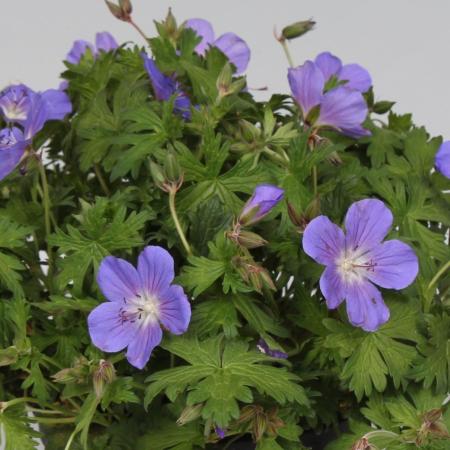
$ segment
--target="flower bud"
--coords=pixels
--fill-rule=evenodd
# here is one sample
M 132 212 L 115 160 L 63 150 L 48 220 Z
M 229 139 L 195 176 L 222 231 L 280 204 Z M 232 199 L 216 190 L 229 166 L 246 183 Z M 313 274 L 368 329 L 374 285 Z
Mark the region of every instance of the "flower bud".
M 152 161 L 151 160 L 149 164 L 150 168 L 150 172 L 154 182 L 157 187 L 163 190 L 165 190 L 164 186 L 165 184 L 165 177 L 161 167 L 159 165 Z
M 351 450 L 375 450 L 375 447 L 370 444 L 368 439 L 366 437 L 362 437 L 362 438 L 355 442 L 351 448 Z
M 7 366 L 16 362 L 18 358 L 19 354 L 19 352 L 16 346 L 11 346 L 9 347 L 4 349 L 0 349 L 0 367 L 5 366 Z
M 216 84 L 217 89 L 219 93 L 219 97 L 222 98 L 229 95 L 232 82 L 232 70 L 231 65 L 228 61 L 222 69 L 217 79 Z
M 244 231 L 239 232 L 234 239 L 237 244 L 248 249 L 251 249 L 263 246 L 263 245 L 267 244 L 267 241 L 257 234 L 249 231 Z
M 174 36 L 176 33 L 178 28 L 177 27 L 177 23 L 175 18 L 173 14 L 172 15 L 172 10 L 173 9 L 169 8 L 168 13 L 164 22 L 165 28 L 165 30 L 169 36 Z
M 242 136 L 247 142 L 253 142 L 257 141 L 260 137 L 261 133 L 261 130 L 254 125 L 252 123 L 245 120 L 241 120 L 239 123 Z
M 203 403 L 198 403 L 200 404 L 186 406 L 179 417 L 176 422 L 179 426 L 182 426 L 186 424 L 195 420 L 201 416 L 201 412 L 203 407 Z
M 239 223 L 244 226 L 252 224 L 260 220 L 268 214 L 283 198 L 284 194 L 284 190 L 276 186 L 265 184 L 261 184 L 255 188 L 254 193 L 244 206 L 239 218 Z
M 89 361 L 83 356 L 76 359 L 74 363 L 73 367 L 63 369 L 52 375 L 53 380 L 58 383 L 66 384 L 73 383 L 82 383 L 87 381 L 87 377 L 89 373 Z
M 98 366 L 93 375 L 93 382 L 94 390 L 98 399 L 101 397 L 104 391 L 105 385 L 112 383 L 116 376 L 114 367 L 112 363 L 108 361 L 101 359 Z
M 395 102 L 387 101 L 379 101 L 374 104 L 372 108 L 372 111 L 377 114 L 384 114 L 390 111 L 391 109 L 395 104 Z
M 219 439 L 224 439 L 226 435 L 226 430 L 218 426 L 215 427 L 215 432 Z
M 180 183 L 182 176 L 181 169 L 175 154 L 173 151 L 168 151 L 166 155 L 164 166 L 165 177 L 165 181 L 171 183 L 176 184 Z
M 301 36 L 305 34 L 314 28 L 316 23 L 312 19 L 304 21 L 300 21 L 287 26 L 282 30 L 282 38 L 289 40 L 294 39 Z
M 266 416 L 263 411 L 259 413 L 257 413 L 253 421 L 252 434 L 255 442 L 259 442 L 261 440 L 265 433 L 267 428 L 267 420 Z
M 132 6 L 130 0 L 119 0 L 119 5 L 116 4 L 108 0 L 104 0 L 108 8 L 113 15 L 113 16 L 122 21 L 128 22 L 131 18 L 130 15 L 132 10 Z

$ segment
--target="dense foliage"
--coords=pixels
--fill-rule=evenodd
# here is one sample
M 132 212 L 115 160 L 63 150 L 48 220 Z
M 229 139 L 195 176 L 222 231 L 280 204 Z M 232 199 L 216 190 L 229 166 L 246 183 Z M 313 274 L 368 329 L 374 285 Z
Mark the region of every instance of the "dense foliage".
M 34 136 L 32 149 L 20 167 L 1 182 L 0 215 L 0 367 L 0 418 L 8 449 L 32 450 L 37 445 L 33 437 L 42 436 L 47 450 L 67 448 L 177 450 L 232 448 L 231 440 L 250 435 L 258 450 L 301 449 L 303 436 L 333 428 L 337 433 L 327 450 L 378 449 L 400 450 L 449 448 L 450 413 L 444 404 L 450 384 L 450 294 L 448 229 L 450 222 L 448 179 L 432 168 L 441 141 L 414 124 L 410 115 L 394 114 L 391 103 L 377 100 L 372 88 L 364 94 L 369 113 L 364 125 L 371 133 L 356 140 L 328 127 L 309 127 L 299 117 L 299 108 L 290 95 L 273 95 L 268 102 L 257 102 L 220 48 L 213 46 L 203 56 L 194 51 L 200 39 L 191 28 L 178 26 L 171 15 L 157 25 L 158 36 L 148 40 L 150 49 L 131 44 L 96 53 L 90 48 L 62 74 L 74 111 L 63 120 L 49 122 Z M 304 253 L 301 238 L 308 223 L 321 213 L 340 225 L 351 203 L 365 198 L 380 198 L 393 213 L 395 223 L 389 236 L 411 245 L 419 259 L 420 272 L 413 284 L 402 290 L 383 289 L 383 295 L 391 318 L 375 332 L 367 332 L 350 324 L 344 306 L 328 311 L 318 284 L 323 268 Z M 87 323 L 88 313 L 105 300 L 96 281 L 97 268 L 108 254 L 134 262 L 146 244 L 166 248 L 175 260 L 175 281 L 189 296 L 193 313 L 187 333 L 177 336 L 167 332 L 143 371 L 131 366 L 123 352 L 104 353 L 92 344 Z M 263 218 L 236 231 L 236 219 L 257 185 L 270 184 L 284 188 L 284 198 Z M 151 53 L 159 70 L 177 82 L 168 100 L 159 98 L 144 66 L 142 51 Z M 180 92 L 190 99 L 189 115 L 177 111 Z M 37 421 L 39 432 L 29 426 Z

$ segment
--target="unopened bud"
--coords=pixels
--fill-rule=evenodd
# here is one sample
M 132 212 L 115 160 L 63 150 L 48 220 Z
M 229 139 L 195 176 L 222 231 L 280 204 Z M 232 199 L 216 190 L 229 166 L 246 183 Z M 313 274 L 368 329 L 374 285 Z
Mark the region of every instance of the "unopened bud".
M 116 4 L 108 0 L 104 0 L 108 8 L 113 15 L 113 16 L 122 21 L 126 22 L 130 20 L 130 15 L 132 10 L 132 6 L 130 0 L 119 0 L 119 5 Z
M 3 349 L 0 350 L 0 367 L 3 366 L 7 366 L 16 362 L 18 358 L 19 354 L 19 353 L 18 349 L 14 346 L 10 346 L 9 348 Z
M 176 33 L 178 28 L 177 27 L 177 23 L 175 18 L 173 14 L 171 8 L 169 8 L 164 24 L 165 25 L 165 29 L 169 36 L 174 36 Z
M 180 426 L 182 426 L 186 424 L 195 420 L 200 417 L 203 406 L 203 404 L 202 403 L 194 405 L 186 406 L 183 410 L 180 416 L 177 420 L 176 423 Z
M 261 130 L 251 123 L 243 119 L 239 123 L 241 131 L 241 133 L 244 139 L 248 142 L 253 142 L 257 140 L 260 136 L 261 134 Z
M 222 69 L 217 79 L 216 84 L 217 89 L 219 93 L 219 97 L 222 98 L 230 94 L 230 90 L 232 82 L 232 70 L 231 66 L 229 62 L 227 62 Z
M 387 101 L 379 101 L 374 104 L 372 108 L 372 111 L 377 114 L 384 114 L 391 110 L 391 109 L 395 104 L 395 102 Z
M 267 427 L 267 422 L 266 415 L 262 412 L 263 413 L 258 413 L 254 419 L 253 424 L 252 430 L 253 438 L 255 442 L 259 442 L 262 438 L 263 437 Z
M 165 177 L 161 167 L 159 165 L 152 161 L 150 161 L 149 166 L 151 175 L 156 186 L 164 191 Z
M 173 151 L 168 151 L 166 155 L 164 166 L 164 171 L 166 176 L 166 180 L 170 183 L 178 184 L 182 177 L 181 169 L 175 154 Z
M 373 448 L 366 437 L 363 437 L 354 443 L 351 449 L 352 450 L 372 450 Z
M 242 77 L 240 78 L 239 78 L 232 83 L 229 91 L 230 94 L 236 94 L 240 92 L 246 87 L 247 83 L 247 82 L 246 78 Z
M 85 382 L 89 373 L 89 363 L 87 359 L 83 356 L 76 359 L 74 363 L 73 367 L 63 369 L 52 375 L 53 380 L 58 383 L 66 384 L 71 383 L 81 383 Z
M 235 242 L 239 245 L 248 249 L 251 249 L 263 246 L 268 242 L 258 234 L 248 231 L 243 230 L 239 232 L 235 238 Z
M 238 422 L 239 424 L 248 422 L 252 420 L 255 416 L 257 412 L 257 408 L 260 408 L 253 405 L 249 405 L 241 409 L 240 418 L 239 416 Z
M 285 27 L 282 31 L 282 38 L 289 40 L 294 39 L 301 36 L 305 34 L 314 28 L 316 23 L 312 19 L 304 21 L 300 21 Z
M 132 5 L 130 0 L 119 0 L 119 5 L 123 12 L 129 15 L 132 13 Z
M 112 383 L 115 378 L 115 370 L 113 365 L 111 362 L 104 360 L 100 360 L 98 368 L 95 371 L 93 375 L 93 382 L 94 390 L 98 399 L 101 397 L 104 391 L 105 385 Z

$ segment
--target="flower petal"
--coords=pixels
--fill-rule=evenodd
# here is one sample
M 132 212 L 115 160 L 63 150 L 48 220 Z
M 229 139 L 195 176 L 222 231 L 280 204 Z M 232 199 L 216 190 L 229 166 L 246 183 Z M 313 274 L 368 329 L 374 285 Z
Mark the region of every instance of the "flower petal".
M 121 321 L 121 312 L 122 304 L 117 302 L 104 302 L 92 310 L 88 317 L 88 327 L 91 339 L 94 345 L 101 350 L 108 352 L 116 352 L 121 350 L 126 347 L 133 338 L 137 331 L 137 327 L 129 321 Z
M 64 92 L 58 89 L 51 89 L 44 91 L 41 95 L 43 100 L 46 104 L 47 116 L 47 120 L 59 120 L 63 119 L 66 115 L 72 112 L 72 105 L 68 95 Z
M 372 84 L 372 80 L 369 73 L 366 69 L 361 66 L 357 64 L 348 64 L 343 66 L 337 75 L 339 80 L 346 81 L 348 82 L 345 85 L 346 87 L 357 90 L 363 93 L 369 90 Z
M 171 333 L 179 335 L 187 331 L 191 316 L 191 305 L 182 287 L 177 285 L 171 285 L 168 289 L 161 293 L 158 298 L 160 302 L 159 307 L 159 319 L 164 328 L 169 330 Z
M 340 59 L 334 55 L 329 52 L 323 52 L 318 55 L 315 59 L 315 63 L 319 68 L 322 71 L 325 81 L 328 81 L 333 75 L 337 75 L 339 71 L 340 71 L 342 67 L 342 63 Z
M 311 61 L 306 61 L 303 65 L 296 68 L 292 68 L 288 70 L 288 79 L 292 94 L 302 111 L 304 119 L 313 107 L 320 104 L 325 83 L 324 77 L 320 69 Z
M 101 51 L 108 52 L 117 48 L 118 48 L 118 44 L 115 38 L 108 32 L 100 32 L 96 34 L 96 41 L 95 39 L 97 51 Z
M 162 331 L 158 323 L 152 323 L 150 324 L 142 325 L 138 330 L 129 344 L 126 356 L 130 364 L 139 369 L 143 369 L 149 360 L 153 349 L 162 341 Z
M 370 250 L 379 244 L 387 234 L 392 225 L 393 219 L 392 213 L 383 202 L 377 199 L 366 199 L 356 202 L 351 205 L 345 217 L 346 241 L 346 248 L 353 251 L 359 250 L 362 252 Z
M 284 197 L 284 190 L 276 186 L 268 184 L 259 184 L 255 189 L 252 195 L 244 206 L 239 218 L 240 224 L 247 225 L 258 221 L 268 214 Z
M 305 230 L 303 237 L 303 248 L 306 253 L 307 254 L 319 263 L 326 265 L 333 264 L 335 261 L 345 249 L 345 237 L 343 232 L 338 226 L 334 224 L 325 216 L 318 216 L 309 223 Z
M 213 42 L 215 37 L 214 31 L 211 23 L 206 20 L 197 18 L 186 20 L 185 27 L 194 30 L 198 36 L 202 38 L 201 42 L 196 46 L 195 50 L 198 54 L 203 56 L 206 52 L 206 51 Z
M 345 135 L 351 137 L 355 139 L 358 139 L 362 137 L 369 136 L 371 135 L 371 132 L 367 129 L 363 128 L 361 125 L 357 125 L 350 128 L 341 128 L 341 132 Z
M 381 294 L 377 288 L 367 281 L 352 284 L 348 286 L 346 298 L 347 313 L 350 321 L 354 326 L 360 327 L 366 331 L 376 331 L 382 325 L 388 321 L 390 316 L 389 310 L 383 300 Z
M 125 260 L 111 256 L 109 256 L 104 258 L 100 265 L 97 276 L 97 282 L 102 292 L 107 299 L 112 302 L 118 302 L 122 303 L 125 300 L 135 298 L 142 288 L 139 276 L 135 268 Z
M 443 175 L 448 178 L 450 178 L 450 141 L 444 141 L 441 145 L 435 157 L 435 164 L 438 171 Z
M 326 300 L 327 306 L 330 309 L 335 309 L 342 303 L 345 298 L 345 282 L 339 274 L 335 266 L 331 265 L 325 269 L 320 279 L 320 289 L 322 293 Z
M 31 110 L 31 100 L 33 96 L 38 95 L 24 84 L 19 84 L 17 85 L 11 85 L 5 88 L 0 94 L 0 110 L 5 121 L 10 122 L 15 122 L 21 124 L 25 122 Z
M 2 180 L 14 170 L 20 162 L 25 152 L 26 148 L 30 143 L 30 141 L 24 139 L 22 131 L 18 128 L 15 127 L 11 128 L 6 128 L 0 131 L 0 181 Z
M 213 45 L 219 49 L 227 56 L 229 60 L 236 68 L 236 74 L 240 74 L 244 72 L 248 66 L 250 60 L 250 56 L 251 52 L 250 49 L 245 41 L 234 33 L 229 32 L 222 35 L 215 41 Z
M 359 91 L 350 89 L 344 86 L 341 86 L 324 93 L 321 103 L 319 117 L 316 123 L 318 125 L 334 127 L 342 131 L 359 127 L 365 119 L 368 113 L 368 108 L 365 99 Z
M 171 255 L 164 249 L 158 246 L 148 246 L 139 254 L 138 265 L 138 271 L 144 291 L 153 294 L 157 294 L 166 290 L 170 285 L 174 278 L 174 261 Z
M 414 251 L 410 246 L 399 240 L 389 240 L 377 246 L 367 254 L 367 257 L 373 265 L 373 270 L 367 271 L 366 276 L 374 283 L 384 288 L 399 289 L 407 288 L 415 279 L 418 273 L 419 268 L 418 259 Z
M 141 55 L 143 59 L 145 68 L 147 72 L 153 87 L 154 93 L 157 100 L 162 101 L 169 100 L 171 96 L 175 93 L 176 89 L 175 81 L 161 72 L 156 65 L 155 61 L 147 56 L 144 52 Z
M 92 44 L 84 40 L 78 40 L 73 43 L 72 48 L 66 56 L 66 61 L 72 64 L 78 64 L 85 53 L 89 48 L 91 50 L 92 54 L 96 54 L 94 48 Z

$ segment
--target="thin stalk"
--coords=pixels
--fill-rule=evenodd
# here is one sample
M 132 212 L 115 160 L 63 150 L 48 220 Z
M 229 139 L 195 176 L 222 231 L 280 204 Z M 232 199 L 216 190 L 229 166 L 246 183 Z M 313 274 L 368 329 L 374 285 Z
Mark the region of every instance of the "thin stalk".
M 68 440 L 64 449 L 65 450 L 69 450 L 77 433 L 78 433 L 78 429 L 76 427 L 70 436 Z
M 13 406 L 17 404 L 29 402 L 39 404 L 39 401 L 30 397 L 20 397 L 22 398 L 17 398 L 4 402 L 0 402 L 0 412 L 4 411 L 9 407 Z
M 64 424 L 73 423 L 76 421 L 76 417 L 53 418 L 45 417 L 39 417 L 35 416 L 34 415 L 33 420 L 41 424 Z
M 128 19 L 128 23 L 133 26 L 142 37 L 148 42 L 149 39 L 143 31 L 133 20 L 131 16 Z
M 105 195 L 109 197 L 111 194 L 111 193 L 101 172 L 101 170 L 98 164 L 94 164 L 94 170 L 97 178 L 102 189 L 105 194 Z
M 183 231 L 176 211 L 175 202 L 176 189 L 169 189 L 169 206 L 172 218 L 182 243 L 188 255 L 192 255 L 192 251 Z
M 51 245 L 49 243 L 48 239 L 51 233 L 51 206 L 49 193 L 48 182 L 44 165 L 41 159 L 38 163 L 42 186 L 43 200 L 44 211 L 45 229 L 47 245 L 48 269 L 47 277 L 51 287 L 52 271 L 52 260 L 53 258 Z
M 450 261 L 448 261 L 436 274 L 430 282 L 428 286 L 428 289 L 430 289 L 436 284 L 440 277 L 444 274 L 446 270 L 450 268 Z
M 292 57 L 290 53 L 286 39 L 280 38 L 282 39 L 278 39 L 284 51 L 287 58 L 289 64 L 292 69 L 294 67 L 294 63 Z
M 315 196 L 316 198 L 318 191 L 318 175 L 317 166 L 314 165 L 312 169 L 313 187 L 314 198 Z

